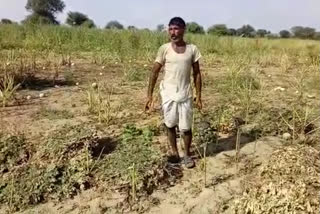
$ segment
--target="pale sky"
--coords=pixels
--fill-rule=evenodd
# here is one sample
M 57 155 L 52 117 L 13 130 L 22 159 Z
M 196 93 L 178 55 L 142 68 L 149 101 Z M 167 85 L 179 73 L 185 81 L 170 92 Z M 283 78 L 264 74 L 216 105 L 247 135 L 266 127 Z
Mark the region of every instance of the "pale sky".
M 133 25 L 139 28 L 146 28 L 155 29 L 158 24 L 163 24 L 167 25 L 168 21 L 174 16 L 181 16 L 187 22 L 194 21 L 205 27 L 205 29 L 214 24 L 227 24 L 227 27 L 238 28 L 245 24 L 250 24 L 256 29 L 266 29 L 276 33 L 283 29 L 289 29 L 293 26 L 307 26 L 315 28 L 320 32 L 320 0 L 240 0 L 176 0 L 160 0 L 156 1 L 148 0 L 115 0 L 111 1 L 103 0 L 65 0 L 66 7 L 63 14 L 58 15 L 58 19 L 61 23 L 65 22 L 67 11 L 77 11 L 88 15 L 99 27 L 104 27 L 108 21 L 117 20 L 125 26 Z M 23 20 L 25 16 L 29 14 L 25 9 L 26 0 L 0 0 L 0 18 L 8 18 L 17 21 Z

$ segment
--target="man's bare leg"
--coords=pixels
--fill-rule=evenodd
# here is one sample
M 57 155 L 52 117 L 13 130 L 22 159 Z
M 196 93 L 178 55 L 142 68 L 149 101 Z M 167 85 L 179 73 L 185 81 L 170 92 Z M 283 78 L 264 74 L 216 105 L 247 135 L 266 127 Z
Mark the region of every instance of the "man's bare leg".
M 185 132 L 184 132 L 182 136 L 183 137 L 184 145 L 185 149 L 184 147 L 184 158 L 185 164 L 187 168 L 191 168 L 195 166 L 194 162 L 190 156 L 190 150 L 192 139 L 192 131 L 190 130 Z
M 184 155 L 186 156 L 190 156 L 190 150 L 192 139 L 192 132 L 190 129 L 189 131 L 183 132 L 182 136 L 184 143 Z
M 179 160 L 179 155 L 177 146 L 176 137 L 176 127 L 170 128 L 167 127 L 168 134 L 168 138 L 170 145 L 172 153 L 172 159 L 171 157 L 172 161 L 170 162 L 178 162 Z

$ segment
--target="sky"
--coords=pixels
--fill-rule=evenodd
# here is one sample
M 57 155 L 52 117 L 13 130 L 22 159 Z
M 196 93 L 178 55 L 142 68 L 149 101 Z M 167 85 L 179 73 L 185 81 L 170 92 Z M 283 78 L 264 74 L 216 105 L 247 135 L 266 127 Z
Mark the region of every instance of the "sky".
M 266 29 L 276 33 L 284 29 L 289 29 L 293 26 L 307 26 L 315 28 L 320 32 L 320 0 L 240 0 L 200 0 L 196 1 L 192 0 L 157 0 L 119 0 L 115 1 L 99 0 L 64 0 L 66 7 L 63 13 L 56 16 L 61 23 L 65 23 L 67 11 L 76 11 L 81 12 L 89 16 L 98 26 L 103 27 L 111 20 L 117 20 L 125 26 L 133 25 L 139 28 L 144 28 L 155 29 L 158 24 L 167 24 L 172 17 L 176 16 L 180 16 L 187 22 L 195 21 L 206 29 L 212 25 L 217 24 L 225 24 L 230 28 L 238 28 L 245 24 L 249 24 L 256 29 Z M 8 18 L 17 21 L 23 20 L 25 16 L 29 14 L 25 8 L 27 0 L 0 0 L 0 18 Z

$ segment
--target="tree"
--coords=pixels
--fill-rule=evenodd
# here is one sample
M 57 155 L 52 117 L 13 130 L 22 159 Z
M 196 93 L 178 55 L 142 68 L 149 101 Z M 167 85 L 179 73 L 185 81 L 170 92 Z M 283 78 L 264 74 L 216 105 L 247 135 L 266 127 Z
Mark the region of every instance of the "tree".
M 191 23 L 187 23 L 186 26 L 186 31 L 190 33 L 200 34 L 204 34 L 205 32 L 203 27 L 195 22 L 189 22 Z
M 256 33 L 257 36 L 261 37 L 265 37 L 266 34 L 268 34 L 268 31 L 264 29 L 258 29 Z
M 280 37 L 283 38 L 290 38 L 291 37 L 291 33 L 287 30 L 281 30 L 279 33 Z
M 291 28 L 291 31 L 295 37 L 305 39 L 310 39 L 314 38 L 316 32 L 314 28 L 298 26 L 295 26 Z
M 137 28 L 135 26 L 131 25 L 126 28 L 129 30 L 137 30 Z
M 110 21 L 110 23 L 109 21 L 105 27 L 107 29 L 122 29 L 125 27 L 117 21 Z
M 59 12 L 63 12 L 63 10 L 65 7 L 65 5 L 63 1 L 59 0 L 28 0 L 26 5 L 26 9 L 29 11 L 34 12 L 40 14 L 44 13 L 49 13 L 54 14 Z
M 165 25 L 163 24 L 158 24 L 157 27 L 157 31 L 160 32 L 164 31 L 165 29 Z
M 32 14 L 27 16 L 25 20 L 22 21 L 23 24 L 28 24 L 41 25 L 58 24 L 59 24 L 58 20 L 57 22 L 54 17 L 49 17 L 40 15 L 36 13 L 34 13 Z
M 237 32 L 236 29 L 232 28 L 229 28 L 228 31 L 228 35 L 232 36 L 236 36 Z
M 255 30 L 252 26 L 248 25 L 243 25 L 241 28 L 237 29 L 237 35 L 247 37 L 254 37 L 255 35 Z
M 218 24 L 214 25 L 208 28 L 207 32 L 210 34 L 216 35 L 219 36 L 224 36 L 229 35 L 229 32 L 227 26 L 224 24 Z
M 320 40 L 320 32 L 316 32 L 314 36 L 314 39 L 319 40 Z
M 84 14 L 79 12 L 73 12 L 69 11 L 67 15 L 66 23 L 71 26 L 79 26 L 86 22 L 86 21 L 90 20 L 87 15 Z
M 0 24 L 13 24 L 14 22 L 9 19 L 3 18 L 2 20 L 1 18 Z
M 31 12 L 33 13 L 27 17 L 24 22 L 24 23 L 28 23 L 30 22 L 34 24 L 40 23 L 41 24 L 59 24 L 59 23 L 56 19 L 55 15 L 58 13 L 62 12 L 65 7 L 64 1 L 60 0 L 28 0 L 26 5 L 26 9 Z
M 93 20 L 89 19 L 87 20 L 81 24 L 81 27 L 90 28 L 96 28 L 96 26 Z
M 304 31 L 305 38 L 311 39 L 314 38 L 316 31 L 314 28 L 306 27 L 305 26 Z

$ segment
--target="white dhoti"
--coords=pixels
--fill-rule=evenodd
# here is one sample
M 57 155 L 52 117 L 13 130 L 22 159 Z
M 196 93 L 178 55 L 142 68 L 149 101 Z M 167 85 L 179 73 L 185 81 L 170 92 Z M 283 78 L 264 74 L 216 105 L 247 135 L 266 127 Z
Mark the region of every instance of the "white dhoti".
M 184 131 L 183 132 L 191 130 L 192 126 L 193 110 L 193 103 L 192 94 L 190 86 L 182 90 L 177 90 L 177 87 L 174 85 L 166 85 L 162 82 L 160 85 L 160 92 L 162 100 L 162 108 L 164 117 L 164 121 L 165 125 L 169 128 L 174 128 L 172 127 L 178 126 L 180 131 Z
M 172 127 L 178 126 L 180 131 L 184 132 L 187 131 L 191 130 L 192 126 L 192 119 L 193 115 L 192 104 L 192 98 L 190 98 L 182 102 L 177 102 L 172 100 L 168 100 L 162 104 L 162 108 L 164 116 L 164 121 L 165 125 L 169 128 L 174 128 Z

